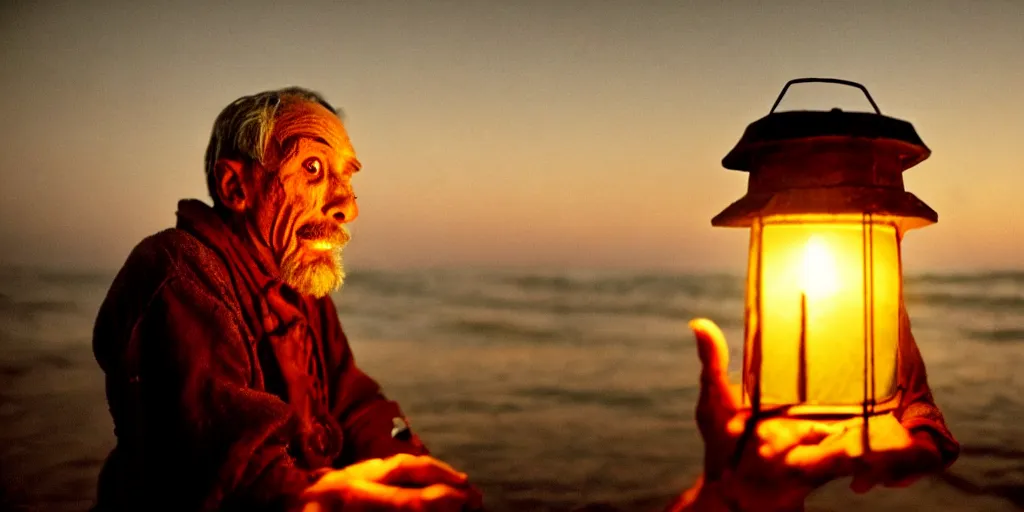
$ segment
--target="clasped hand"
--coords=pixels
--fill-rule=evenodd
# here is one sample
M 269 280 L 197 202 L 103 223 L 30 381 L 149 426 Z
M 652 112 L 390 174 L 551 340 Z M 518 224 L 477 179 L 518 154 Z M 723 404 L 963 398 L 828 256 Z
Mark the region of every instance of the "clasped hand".
M 401 454 L 383 459 L 370 459 L 327 473 L 301 495 L 302 512 L 327 512 L 337 510 L 349 512 L 390 511 L 415 512 L 453 512 L 482 509 L 482 496 L 468 481 L 467 475 L 455 470 L 443 462 L 428 456 L 417 456 Z

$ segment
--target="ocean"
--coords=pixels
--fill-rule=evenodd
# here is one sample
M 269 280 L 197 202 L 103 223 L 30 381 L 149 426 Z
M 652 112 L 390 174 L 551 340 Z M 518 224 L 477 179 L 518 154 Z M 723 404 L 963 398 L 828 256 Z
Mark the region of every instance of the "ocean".
M 488 510 L 660 510 L 700 474 L 703 447 L 693 419 L 700 367 L 687 321 L 698 315 L 716 320 L 731 341 L 734 377 L 742 355 L 743 277 L 643 272 L 452 269 L 394 271 L 354 269 L 335 299 L 357 361 L 407 413 L 413 426 L 436 456 L 467 472 L 484 493 Z M 877 489 L 865 495 L 852 494 L 845 479 L 831 483 L 811 497 L 807 510 L 840 512 L 913 510 L 1004 511 L 1024 509 L 1024 284 L 1024 272 L 997 272 L 971 275 L 915 275 L 906 279 L 905 293 L 915 335 L 928 368 L 932 390 L 964 452 L 946 473 L 926 478 L 907 489 Z M 99 467 L 114 441 L 104 396 L 102 375 L 91 354 L 91 332 L 95 315 L 114 273 L 74 273 L 3 267 L 0 278 L 0 509 L 51 511 L 84 510 L 91 506 Z

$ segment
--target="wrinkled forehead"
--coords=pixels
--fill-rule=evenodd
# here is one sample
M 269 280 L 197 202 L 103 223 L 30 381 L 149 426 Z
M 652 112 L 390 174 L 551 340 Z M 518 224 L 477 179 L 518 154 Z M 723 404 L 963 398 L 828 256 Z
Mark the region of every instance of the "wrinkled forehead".
M 280 144 L 292 139 L 299 138 L 319 139 L 327 144 L 337 152 L 342 159 L 355 159 L 355 153 L 343 124 L 337 115 L 319 103 L 302 101 L 291 104 L 284 107 L 274 125 L 273 138 Z

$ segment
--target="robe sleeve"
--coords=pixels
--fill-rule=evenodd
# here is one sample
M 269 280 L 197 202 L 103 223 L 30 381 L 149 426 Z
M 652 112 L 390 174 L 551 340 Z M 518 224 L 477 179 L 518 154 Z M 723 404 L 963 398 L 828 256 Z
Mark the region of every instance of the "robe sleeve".
M 910 320 L 905 307 L 900 305 L 900 379 L 903 392 L 897 412 L 897 416 L 903 426 L 912 432 L 927 432 L 935 443 L 942 458 L 944 468 L 948 468 L 959 456 L 960 447 L 945 423 L 944 416 L 936 404 L 928 384 L 926 368 L 911 330 Z
M 153 475 L 144 480 L 150 499 L 183 503 L 200 510 L 284 510 L 292 506 L 299 493 L 324 473 L 298 468 L 286 449 L 297 421 L 289 407 L 278 397 L 254 388 L 254 350 L 243 333 L 240 315 L 208 289 L 193 281 L 176 276 L 161 286 L 133 330 L 133 341 L 139 344 L 140 364 L 140 422 L 145 438 L 143 467 Z
M 344 437 L 342 453 L 333 465 L 337 467 L 372 458 L 383 458 L 402 453 L 417 455 L 428 455 L 429 451 L 418 436 L 412 431 L 399 405 L 385 396 L 377 382 L 365 373 L 356 365 L 352 351 L 341 325 L 335 306 L 330 299 L 321 300 L 321 320 L 324 331 L 325 343 L 328 347 L 329 389 L 330 409 L 333 416 L 342 428 Z M 396 425 L 401 428 L 393 435 Z

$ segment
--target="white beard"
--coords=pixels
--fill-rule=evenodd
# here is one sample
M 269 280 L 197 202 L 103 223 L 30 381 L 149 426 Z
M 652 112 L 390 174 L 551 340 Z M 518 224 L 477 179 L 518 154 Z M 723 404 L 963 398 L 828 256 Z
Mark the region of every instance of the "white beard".
M 335 250 L 325 251 L 312 261 L 303 261 L 298 253 L 293 253 L 285 257 L 281 267 L 282 280 L 301 294 L 313 296 L 317 298 L 321 298 L 340 288 L 344 282 L 345 274 L 342 258 L 342 252 L 340 248 Z

